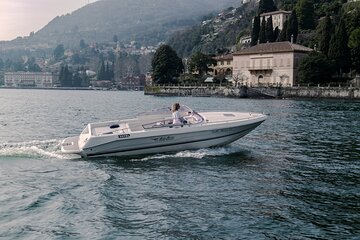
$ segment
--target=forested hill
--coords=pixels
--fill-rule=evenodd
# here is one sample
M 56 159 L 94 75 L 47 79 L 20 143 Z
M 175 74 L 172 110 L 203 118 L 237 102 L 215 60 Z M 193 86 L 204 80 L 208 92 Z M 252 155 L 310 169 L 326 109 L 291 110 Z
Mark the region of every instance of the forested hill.
M 252 30 L 252 20 L 259 12 L 259 4 L 255 4 L 255 0 L 234 9 L 230 8 L 218 14 L 198 22 L 199 23 L 190 28 L 176 32 L 168 39 L 167 43 L 175 49 L 181 57 L 187 57 L 199 50 L 205 53 L 210 54 L 220 53 L 227 49 L 241 46 L 237 45 L 241 37 L 246 36 L 251 36 Z M 296 1 L 282 0 L 275 1 L 269 0 L 260 0 L 260 4 L 276 3 L 275 9 L 279 10 L 296 11 L 298 22 L 298 43 L 306 46 L 313 47 L 319 46 L 321 36 L 323 21 L 327 15 L 331 18 L 332 29 L 327 33 L 334 34 L 335 27 L 339 22 L 342 15 L 348 24 L 347 29 L 349 35 L 351 30 L 360 24 L 359 1 L 347 3 L 347 1 L 337 0 L 294 0 Z
M 14 40 L 11 44 L 25 45 L 29 46 L 40 45 L 45 45 L 54 46 L 60 43 L 64 44 L 65 46 L 78 45 L 81 38 L 88 42 L 107 42 L 112 39 L 114 35 L 118 36 L 120 41 L 139 41 L 144 44 L 152 44 L 164 41 L 169 34 L 180 28 L 193 25 L 201 16 L 213 11 L 222 9 L 238 2 L 238 0 L 132 0 L 103 0 L 90 4 L 72 13 L 55 18 L 42 29 L 34 34 L 24 39 L 20 39 Z
M 230 48 L 236 44 L 240 35 L 249 35 L 251 27 L 251 20 L 256 13 L 256 8 L 254 3 L 250 3 L 236 8 L 231 7 L 213 16 L 210 15 L 208 18 L 203 18 L 201 22 L 188 29 L 178 31 L 171 36 L 168 40 L 167 43 L 175 49 L 180 56 L 186 57 L 199 50 L 209 54 L 213 54 L 226 48 Z

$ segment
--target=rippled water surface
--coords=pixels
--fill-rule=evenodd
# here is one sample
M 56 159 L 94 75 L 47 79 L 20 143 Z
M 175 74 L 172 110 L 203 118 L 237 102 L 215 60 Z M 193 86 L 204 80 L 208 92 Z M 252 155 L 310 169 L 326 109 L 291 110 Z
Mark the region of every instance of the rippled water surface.
M 0 90 L 0 239 L 360 239 L 360 102 L 325 100 L 256 100 L 213 98 L 159 98 L 145 95 L 141 92 L 10 90 Z M 196 110 L 218 110 L 263 112 L 271 114 L 269 119 L 246 137 L 224 148 L 204 149 L 137 157 L 105 158 L 87 160 L 61 155 L 59 145 L 62 138 L 79 134 L 85 123 L 131 117 L 140 112 L 169 105 L 176 101 L 192 106 Z

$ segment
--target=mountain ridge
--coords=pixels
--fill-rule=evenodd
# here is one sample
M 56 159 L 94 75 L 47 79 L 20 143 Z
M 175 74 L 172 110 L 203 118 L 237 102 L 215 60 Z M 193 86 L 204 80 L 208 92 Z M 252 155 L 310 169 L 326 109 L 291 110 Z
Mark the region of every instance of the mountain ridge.
M 65 15 L 55 17 L 50 22 L 37 32 L 27 37 L 21 38 L 8 42 L 2 42 L 0 44 L 14 46 L 23 44 L 28 47 L 43 45 L 54 46 L 61 43 L 67 46 L 73 46 L 78 45 L 79 41 L 83 39 L 88 42 L 98 42 L 109 41 L 115 35 L 119 36 L 119 41 L 138 41 L 144 44 L 153 44 L 166 39 L 173 31 L 190 26 L 195 23 L 197 19 L 204 15 L 231 5 L 238 3 L 238 0 L 227 0 L 220 3 L 216 0 L 153 0 L 149 1 L 137 0 L 103 0 L 92 3 L 70 13 Z

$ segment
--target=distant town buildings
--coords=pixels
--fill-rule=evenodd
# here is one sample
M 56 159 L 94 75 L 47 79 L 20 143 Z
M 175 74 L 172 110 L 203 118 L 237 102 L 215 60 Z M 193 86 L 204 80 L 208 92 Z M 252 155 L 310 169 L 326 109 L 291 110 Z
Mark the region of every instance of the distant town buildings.
M 53 74 L 49 72 L 5 72 L 4 77 L 5 88 L 6 87 L 35 87 L 40 88 L 53 87 L 57 85 L 58 83 L 58 76 Z
M 261 1 L 259 0 L 242 0 L 242 2 L 241 0 L 242 4 L 246 4 L 251 2 L 258 3 Z
M 233 79 L 237 79 L 242 84 L 253 86 L 271 85 L 294 86 L 298 81 L 298 70 L 301 60 L 314 50 L 297 44 L 293 44 L 289 42 L 275 42 L 273 43 L 266 43 L 253 46 L 253 47 L 241 50 L 233 54 Z

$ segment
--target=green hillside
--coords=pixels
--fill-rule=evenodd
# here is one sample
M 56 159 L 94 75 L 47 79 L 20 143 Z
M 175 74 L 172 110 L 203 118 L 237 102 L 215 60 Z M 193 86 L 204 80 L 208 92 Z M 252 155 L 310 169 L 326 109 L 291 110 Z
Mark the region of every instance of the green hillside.
M 167 43 L 175 49 L 181 56 L 186 57 L 199 50 L 209 54 L 215 54 L 225 48 L 235 48 L 241 36 L 251 35 L 252 29 L 252 19 L 258 14 L 259 6 L 253 1 L 235 9 L 230 8 L 223 12 L 201 22 L 190 28 L 176 32 L 169 38 Z M 355 26 L 360 26 L 360 15 L 359 10 L 360 6 L 360 2 L 347 2 L 336 0 L 300 0 L 296 1 L 284 0 L 275 1 L 277 9 L 290 11 L 294 10 L 297 14 L 298 22 L 298 43 L 311 47 L 319 47 L 322 29 L 322 22 L 326 15 L 330 15 L 332 28 L 329 34 L 335 35 L 335 27 L 343 16 L 347 30 L 348 37 Z M 261 0 L 260 2 L 265 2 L 268 0 Z

